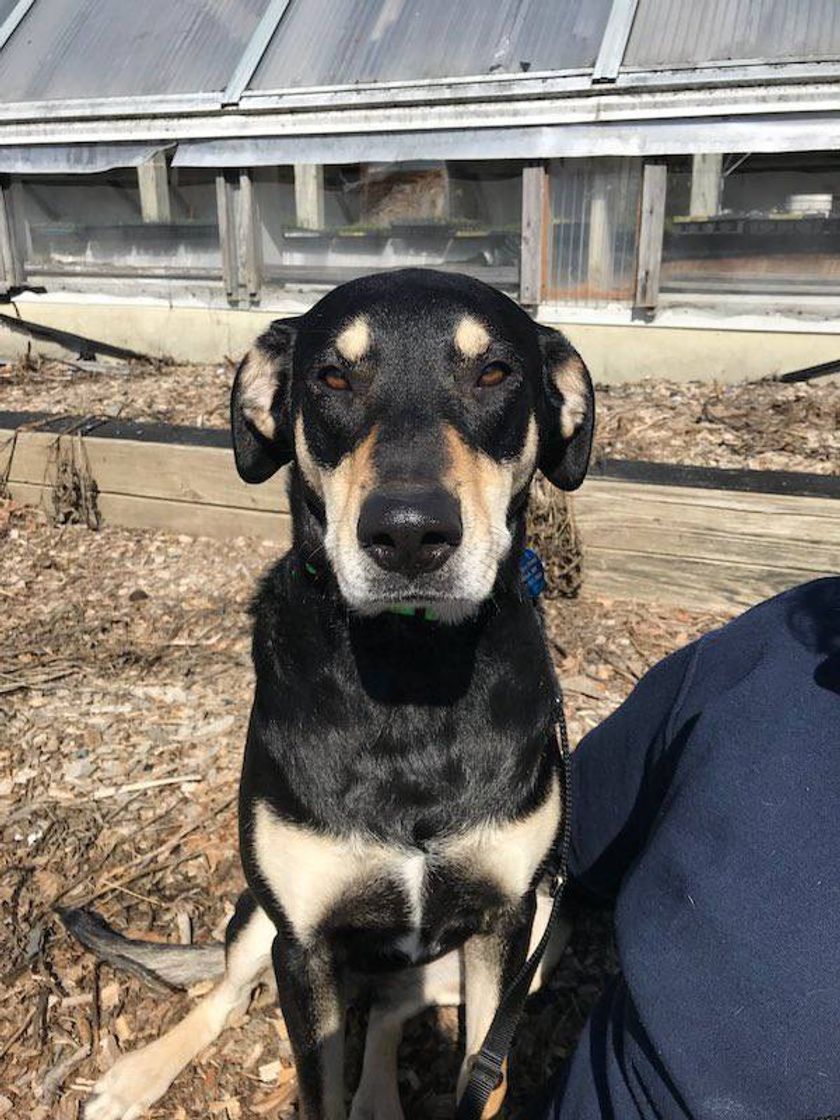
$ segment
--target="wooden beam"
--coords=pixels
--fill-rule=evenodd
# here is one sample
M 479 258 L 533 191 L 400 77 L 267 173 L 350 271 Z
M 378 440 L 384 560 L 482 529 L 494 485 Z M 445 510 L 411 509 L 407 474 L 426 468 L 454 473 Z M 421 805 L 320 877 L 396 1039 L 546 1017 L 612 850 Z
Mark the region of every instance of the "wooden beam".
M 792 471 L 713 467 L 699 465 L 599 457 L 590 467 L 588 479 L 628 482 L 659 487 L 732 491 L 759 494 L 840 499 L 840 475 Z M 0 411 L 0 428 L 8 436 L 18 430 L 57 435 L 72 431 L 80 431 L 92 440 L 106 439 L 173 446 L 216 448 L 231 452 L 231 434 L 228 428 L 203 427 L 143 421 L 130 418 L 72 417 L 35 411 Z M 77 336 L 70 336 L 77 341 L 90 342 Z
M 239 286 L 239 276 L 237 238 L 237 229 L 232 185 L 224 171 L 219 171 L 216 176 L 216 191 L 217 213 L 220 243 L 223 281 L 228 302 L 238 302 Z
M 692 464 L 680 464 L 642 460 L 615 459 L 607 457 L 598 459 L 590 465 L 589 478 L 638 483 L 656 486 L 733 491 L 760 494 L 773 494 L 840 499 L 840 476 L 794 471 L 709 467 Z
M 709 217 L 719 213 L 722 184 L 722 176 L 723 154 L 697 154 L 692 157 L 691 187 L 690 198 L 690 214 L 692 218 Z
M 637 256 L 637 267 L 635 297 L 635 306 L 644 309 L 654 309 L 658 301 L 664 228 L 667 184 L 667 168 L 665 164 L 646 163 L 643 172 L 641 203 L 641 212 Z
M 224 448 L 177 445 L 129 440 L 57 435 L 53 433 L 20 431 L 0 430 L 0 479 L 7 473 L 10 481 L 46 486 L 54 482 L 56 456 L 60 442 L 81 441 L 86 463 L 101 492 L 200 505 L 218 505 L 247 511 L 288 512 L 285 470 L 263 486 L 252 486 L 243 482 L 236 472 L 232 451 Z
M 594 65 L 591 79 L 593 84 L 615 82 L 618 77 L 629 40 L 639 0 L 613 0 L 612 6 L 602 38 L 599 52 Z
M 142 221 L 146 223 L 171 223 L 171 211 L 167 160 L 164 152 L 157 152 L 145 163 L 138 165 L 137 172 Z
M 298 226 L 304 229 L 323 230 L 325 221 L 324 196 L 324 169 L 322 164 L 294 164 L 296 220 Z
M 3 185 L 0 189 L 0 287 L 7 290 L 21 285 L 25 282 L 25 273 L 18 240 L 15 231 L 13 194 L 8 185 Z
M 544 239 L 549 231 L 544 221 L 547 174 L 545 161 L 524 166 L 522 174 L 522 199 L 519 301 L 526 307 L 536 308 L 542 300 L 543 282 Z
M 589 479 L 572 500 L 584 547 L 584 586 L 585 592 L 675 603 L 702 609 L 745 606 L 809 579 L 836 573 L 836 558 L 840 551 L 840 502 L 834 499 L 663 486 Z
M 251 169 L 242 169 L 239 176 L 238 207 L 238 245 L 240 286 L 246 299 L 250 302 L 258 302 L 262 285 L 262 267 L 261 234 L 256 197 L 253 186 Z
M 682 557 L 677 563 L 673 558 L 590 547 L 585 553 L 583 595 L 634 599 L 649 602 L 673 605 L 697 610 L 744 609 L 791 588 L 813 577 L 807 573 L 782 569 L 764 568 L 757 565 L 741 566 L 729 561 L 697 560 Z
M 97 498 L 97 504 L 103 523 L 138 529 L 146 529 L 225 540 L 242 537 L 274 541 L 284 551 L 291 542 L 291 518 L 287 513 L 246 510 L 234 507 L 202 505 L 158 499 L 100 492 Z M 10 493 L 15 500 L 52 511 L 52 488 L 17 482 L 9 484 Z
M 646 483 L 590 477 L 573 499 L 584 548 L 584 588 L 587 594 L 618 595 L 701 608 L 740 607 L 812 578 L 836 573 L 840 544 L 840 502 L 837 498 Z M 256 536 L 287 543 L 291 527 L 283 473 L 264 486 L 247 486 L 237 478 L 230 447 L 209 445 L 229 438 L 225 432 L 205 433 L 208 443 L 176 444 L 159 435 L 158 441 L 100 436 L 58 436 L 53 432 L 0 429 L 0 478 L 8 478 L 12 496 L 50 509 L 58 455 L 73 454 L 75 463 L 83 464 L 97 484 L 99 509 L 105 522 L 217 537 Z

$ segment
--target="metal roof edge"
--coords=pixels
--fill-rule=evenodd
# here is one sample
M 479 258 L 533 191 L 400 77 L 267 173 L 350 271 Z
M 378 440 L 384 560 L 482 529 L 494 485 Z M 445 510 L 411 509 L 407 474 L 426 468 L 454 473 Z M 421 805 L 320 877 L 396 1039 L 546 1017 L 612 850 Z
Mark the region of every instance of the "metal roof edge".
M 384 98 L 378 101 L 321 94 L 312 99 L 284 98 L 272 101 L 244 96 L 239 107 L 223 108 L 218 94 L 153 98 L 129 98 L 0 106 L 0 144 L 39 144 L 138 141 L 174 142 L 190 139 L 348 133 L 462 128 L 465 99 L 462 87 L 448 84 L 437 86 L 431 95 L 416 88 L 405 100 L 394 97 L 394 91 L 378 91 Z M 824 114 L 840 112 L 840 66 L 836 75 L 820 70 L 821 81 L 810 81 L 801 69 L 767 89 L 754 71 L 737 85 L 721 82 L 626 84 L 622 78 L 615 84 L 583 88 L 529 87 L 524 96 L 513 96 L 506 82 L 504 97 L 495 85 L 490 96 L 475 95 L 470 106 L 470 126 L 476 129 L 588 123 L 594 125 L 620 121 L 648 121 L 729 116 L 746 118 L 758 114 Z
M 621 71 L 613 83 L 592 85 L 591 70 L 484 76 L 466 79 L 447 79 L 354 86 L 319 87 L 260 93 L 244 92 L 238 105 L 223 104 L 223 92 L 108 98 L 0 103 L 0 125 L 11 123 L 98 120 L 169 118 L 217 114 L 221 117 L 328 110 L 387 110 L 407 106 L 440 106 L 478 102 L 511 104 L 532 101 L 587 99 L 612 106 L 655 94 L 701 92 L 710 94 L 771 87 L 780 112 L 797 111 L 797 105 L 786 106 L 785 99 L 809 85 L 814 96 L 834 96 L 840 84 L 840 59 L 829 62 L 794 64 L 756 64 L 653 71 Z M 769 111 L 767 96 L 757 100 L 756 111 Z

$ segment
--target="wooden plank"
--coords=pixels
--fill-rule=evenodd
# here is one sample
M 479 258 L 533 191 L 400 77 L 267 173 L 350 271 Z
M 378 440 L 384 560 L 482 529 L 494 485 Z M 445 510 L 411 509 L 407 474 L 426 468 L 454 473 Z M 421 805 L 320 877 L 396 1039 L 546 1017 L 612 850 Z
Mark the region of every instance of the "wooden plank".
M 526 306 L 537 307 L 542 298 L 543 275 L 544 201 L 546 186 L 546 166 L 544 162 L 526 165 L 523 169 L 522 177 L 521 253 L 520 258 L 520 302 Z
M 821 474 L 793 471 L 714 467 L 643 460 L 616 459 L 607 457 L 598 459 L 590 465 L 589 480 L 617 481 L 656 486 L 810 496 L 840 499 L 840 474 Z M 230 448 L 231 444 L 230 429 L 200 427 L 143 421 L 126 418 L 98 419 L 92 424 L 83 416 L 57 416 L 46 412 L 5 410 L 0 409 L 0 429 L 11 431 L 24 427 L 40 431 L 58 433 L 78 427 L 94 438 L 133 440 L 144 443 Z M 839 361 L 811 369 L 824 371 L 829 366 L 840 366 Z M 74 335 L 80 343 L 87 341 Z
M 246 297 L 251 300 L 258 300 L 262 284 L 262 267 L 261 234 L 258 222 L 256 198 L 250 169 L 241 169 L 239 179 L 239 232 L 238 241 L 240 281 L 244 288 Z
M 745 606 L 809 579 L 837 572 L 840 555 L 840 503 L 832 499 L 588 480 L 573 502 L 584 546 L 584 588 L 587 593 L 669 602 L 700 608 Z
M 615 481 L 590 477 L 573 500 L 585 550 L 585 588 L 588 592 L 677 602 L 696 607 L 742 606 L 816 576 L 836 573 L 840 556 L 840 501 L 831 498 Z M 250 536 L 274 539 L 285 545 L 291 537 L 286 491 L 281 481 L 253 488 L 238 480 L 229 448 L 90 436 L 82 440 L 64 437 L 79 455 L 80 444 L 99 489 L 99 506 L 105 520 L 130 526 L 217 537 Z M 50 480 L 53 476 L 56 436 L 50 432 L 19 432 L 10 474 L 13 496 L 51 508 Z M 0 430 L 0 478 L 14 432 Z
M 19 246 L 15 235 L 14 214 L 14 206 L 10 189 L 5 186 L 0 186 L 0 284 L 4 290 L 24 283 L 24 271 Z
M 804 582 L 808 577 L 799 572 L 707 560 L 664 557 L 599 548 L 587 548 L 585 552 L 583 592 L 585 596 L 605 596 L 675 604 L 688 608 L 701 609 L 738 608 L 747 607 Z
M 593 84 L 614 82 L 618 76 L 626 50 L 635 17 L 638 0 L 613 0 L 607 23 L 602 36 L 598 54 L 593 69 L 591 79 Z
M 171 223 L 171 210 L 167 161 L 165 152 L 157 152 L 145 163 L 136 167 L 142 219 L 146 223 Z
M 692 164 L 689 212 L 692 218 L 704 218 L 719 214 L 723 179 L 722 175 L 723 155 L 718 153 L 693 154 Z
M 665 206 L 667 186 L 667 167 L 663 164 L 646 163 L 643 172 L 640 225 L 638 242 L 635 305 L 640 308 L 655 308 L 658 300 L 665 215 Z
M 294 164 L 294 178 L 296 221 L 299 228 L 312 230 L 323 230 L 325 223 L 324 167 L 320 164 Z
M 576 509 L 597 496 L 613 503 L 617 508 L 635 499 L 659 503 L 664 507 L 674 506 L 713 511 L 733 511 L 765 513 L 784 518 L 795 517 L 805 512 L 808 517 L 819 517 L 834 521 L 840 516 L 840 504 L 837 499 L 702 488 L 617 482 L 589 478 L 575 495 Z M 674 516 L 676 511 L 663 509 L 663 516 Z M 708 523 L 713 524 L 710 513 Z
M 622 518 L 619 525 L 613 516 L 612 521 L 596 525 L 584 518 L 577 519 L 585 548 L 602 548 L 677 560 L 685 558 L 720 561 L 800 572 L 803 580 L 818 575 L 828 575 L 837 573 L 840 540 L 833 542 L 786 539 L 767 533 L 739 533 L 730 528 L 686 530 L 680 526 L 652 526 Z
M 588 478 L 658 486 L 696 488 L 729 491 L 742 491 L 766 494 L 783 494 L 840 499 L 840 475 L 778 470 L 759 470 L 748 468 L 716 467 L 638 460 L 603 458 L 596 461 L 590 467 Z M 840 369 L 840 360 L 835 365 Z
M 97 500 L 104 524 L 112 524 L 132 528 L 147 529 L 226 540 L 237 537 L 245 537 L 275 541 L 281 549 L 288 547 L 291 541 L 291 519 L 288 513 L 205 505 L 161 499 L 118 494 L 100 493 Z M 12 481 L 9 486 L 11 495 L 16 500 L 52 511 L 52 487 Z
M 216 201 L 221 253 L 223 282 L 228 300 L 233 302 L 238 296 L 239 279 L 238 272 L 237 232 L 232 195 L 232 188 L 223 170 L 216 173 Z
M 82 449 L 94 479 L 102 493 L 130 495 L 267 512 L 288 511 L 285 470 L 269 482 L 259 486 L 245 484 L 236 473 L 232 452 L 222 448 L 147 443 L 129 440 L 87 438 L 82 440 Z M 39 432 L 20 432 L 17 437 L 9 478 L 15 481 L 41 485 L 54 478 L 56 435 Z M 13 433 L 0 429 L 0 478 L 4 474 Z M 72 440 L 79 455 L 79 438 L 64 436 L 66 445 Z
M 693 547 L 704 550 L 725 547 L 723 542 L 743 542 L 746 556 L 763 543 L 772 548 L 807 550 L 825 545 L 833 555 L 835 565 L 840 552 L 840 503 L 829 499 L 781 497 L 776 495 L 751 496 L 752 502 L 743 501 L 744 495 L 718 494 L 712 491 L 688 492 L 677 501 L 647 493 L 653 487 L 629 486 L 618 494 L 610 493 L 608 483 L 585 489 L 575 500 L 575 508 L 582 529 L 591 540 L 617 532 L 630 535 L 645 534 L 659 543 L 655 551 L 672 554 L 677 545 L 669 541 L 670 535 L 687 534 L 697 538 Z M 742 499 L 725 503 L 720 497 Z M 711 501 L 702 501 L 701 496 L 711 495 Z

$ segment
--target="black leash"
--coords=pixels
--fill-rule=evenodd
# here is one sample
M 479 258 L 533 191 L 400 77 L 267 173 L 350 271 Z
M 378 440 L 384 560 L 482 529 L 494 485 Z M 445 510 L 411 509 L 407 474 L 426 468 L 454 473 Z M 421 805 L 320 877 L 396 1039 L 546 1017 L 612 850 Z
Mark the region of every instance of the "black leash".
M 491 1094 L 502 1082 L 504 1065 L 534 977 L 546 950 L 560 913 L 567 876 L 568 859 L 571 837 L 571 765 L 569 744 L 561 689 L 549 656 L 549 661 L 555 689 L 555 715 L 554 738 L 559 757 L 562 782 L 562 832 L 556 853 L 558 857 L 551 885 L 553 903 L 545 930 L 539 942 L 503 995 L 482 1047 L 474 1059 L 467 1085 L 456 1110 L 456 1120 L 480 1120 Z

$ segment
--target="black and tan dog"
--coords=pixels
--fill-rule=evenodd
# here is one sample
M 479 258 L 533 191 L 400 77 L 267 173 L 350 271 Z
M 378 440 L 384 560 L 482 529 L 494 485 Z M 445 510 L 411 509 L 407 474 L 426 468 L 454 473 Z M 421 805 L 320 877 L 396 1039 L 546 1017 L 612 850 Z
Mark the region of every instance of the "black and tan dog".
M 289 462 L 294 546 L 263 580 L 254 603 L 255 696 L 241 781 L 240 846 L 248 888 L 228 929 L 224 975 L 217 987 L 163 1038 L 121 1060 L 99 1081 L 87 1106 L 87 1120 L 132 1120 L 161 1095 L 185 1064 L 218 1035 L 230 1013 L 244 1004 L 261 973 L 273 964 L 281 1005 L 293 1047 L 305 1120 L 338 1120 L 345 1115 L 342 1052 L 346 1003 L 363 982 L 373 993 L 366 1058 L 351 1117 L 396 1120 L 400 1113 L 395 1064 L 401 1024 L 428 1002 L 466 1001 L 466 1074 L 495 1011 L 500 993 L 526 956 L 534 918 L 535 890 L 561 821 L 559 778 L 551 743 L 553 692 L 542 626 L 518 574 L 528 485 L 537 467 L 559 488 L 574 489 L 586 474 L 593 424 L 593 391 L 582 360 L 561 334 L 537 325 L 507 297 L 468 277 L 411 269 L 357 280 L 334 290 L 301 318 L 275 322 L 244 359 L 233 388 L 232 423 L 237 467 L 247 482 L 262 482 Z M 84 941 L 115 961 L 129 961 L 176 982 L 191 981 L 221 965 L 220 953 L 128 944 L 78 911 L 66 919 Z

